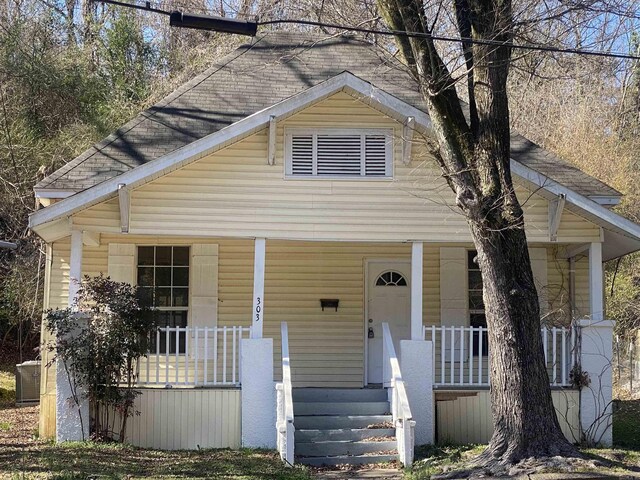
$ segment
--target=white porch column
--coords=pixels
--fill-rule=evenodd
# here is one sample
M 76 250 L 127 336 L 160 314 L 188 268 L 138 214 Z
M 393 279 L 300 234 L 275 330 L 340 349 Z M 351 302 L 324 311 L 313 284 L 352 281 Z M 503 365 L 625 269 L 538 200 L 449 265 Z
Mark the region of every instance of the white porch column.
M 276 391 L 273 376 L 273 338 L 259 338 L 257 339 L 242 339 L 240 353 L 240 372 L 242 380 L 241 403 L 241 432 L 242 446 L 248 448 L 266 448 L 275 449 L 277 445 L 276 416 Z
M 592 320 L 604 320 L 604 293 L 603 276 L 602 253 L 602 243 L 598 242 L 592 242 L 589 247 L 589 282 L 590 316 Z
M 613 329 L 615 322 L 610 320 L 585 319 L 580 321 L 581 341 L 580 358 L 582 371 L 588 374 L 589 385 L 582 388 L 580 392 L 580 422 L 584 440 L 592 444 L 607 446 L 612 445 L 612 370 L 613 348 Z
M 412 242 L 411 273 L 411 340 L 423 340 L 423 242 Z
M 265 253 L 265 247 L 266 243 L 264 238 L 256 238 L 254 249 L 254 276 L 253 299 L 251 338 L 257 339 L 262 337 L 263 332 L 264 298 Z
M 88 440 L 89 434 L 89 408 L 88 399 L 84 396 L 85 390 L 80 388 L 74 389 L 63 360 L 57 359 L 56 364 L 56 442 Z M 75 299 L 78 292 L 81 279 L 83 238 L 81 230 L 71 230 L 71 241 L 68 303 L 70 307 L 75 308 Z M 81 315 L 77 314 L 78 328 L 86 321 Z M 70 336 L 78 333 L 71 332 Z
M 435 421 L 433 383 L 432 373 L 433 369 L 433 345 L 432 341 L 416 340 L 400 340 L 400 363 L 402 374 L 413 419 L 415 423 L 415 445 L 433 444 L 435 440 Z

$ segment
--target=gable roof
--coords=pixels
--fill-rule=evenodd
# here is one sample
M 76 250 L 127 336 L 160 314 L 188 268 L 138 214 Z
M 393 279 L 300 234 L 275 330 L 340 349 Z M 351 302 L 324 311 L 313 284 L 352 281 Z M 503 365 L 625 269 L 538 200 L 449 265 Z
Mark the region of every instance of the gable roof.
M 137 116 L 114 133 L 38 183 L 34 190 L 50 195 L 57 190 L 66 192 L 63 196 L 87 189 L 167 155 L 260 111 L 347 71 L 426 114 L 426 108 L 416 82 L 388 52 L 370 43 L 348 36 L 327 37 L 323 35 L 278 32 L 265 34 L 220 60 L 157 104 Z M 512 137 L 512 157 L 521 163 L 586 197 L 618 197 L 620 193 L 515 133 Z

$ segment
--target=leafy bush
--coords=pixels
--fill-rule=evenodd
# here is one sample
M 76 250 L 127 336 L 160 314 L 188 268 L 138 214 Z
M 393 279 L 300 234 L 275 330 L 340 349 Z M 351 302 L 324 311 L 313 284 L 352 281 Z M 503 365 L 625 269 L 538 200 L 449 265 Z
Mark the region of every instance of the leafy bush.
M 94 439 L 117 439 L 124 441 L 128 417 L 135 413 L 132 409 L 135 397 L 141 393 L 134 389 L 136 381 L 136 362 L 149 351 L 149 341 L 155 326 L 153 311 L 140 300 L 139 289 L 126 283 L 116 282 L 102 275 L 92 278 L 85 276 L 77 295 L 75 305 L 69 308 L 48 311 L 45 318 L 45 325 L 58 339 L 45 347 L 53 354 L 52 364 L 55 360 L 63 361 L 72 387 L 72 399 L 78 406 L 81 394 L 88 398 L 92 414 L 91 434 Z

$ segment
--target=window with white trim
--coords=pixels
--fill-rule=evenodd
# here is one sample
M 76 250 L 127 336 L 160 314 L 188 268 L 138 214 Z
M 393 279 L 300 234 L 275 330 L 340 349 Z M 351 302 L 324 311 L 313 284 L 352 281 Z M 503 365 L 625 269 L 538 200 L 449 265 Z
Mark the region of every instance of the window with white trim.
M 393 140 L 391 129 L 291 129 L 286 132 L 285 137 L 286 176 L 291 177 L 322 177 L 345 178 L 388 178 L 392 176 L 392 160 Z
M 189 280 L 190 248 L 186 246 L 139 246 L 137 250 L 137 285 L 141 288 L 141 292 L 157 311 L 158 327 L 186 327 L 189 307 Z M 176 353 L 176 332 L 171 332 L 169 336 L 169 352 L 166 352 L 166 333 L 160 332 L 160 353 Z M 185 334 L 181 331 L 179 341 L 179 353 L 184 353 L 186 342 Z M 155 338 L 152 338 L 152 351 L 155 351 Z
M 468 299 L 469 325 L 472 327 L 487 327 L 484 303 L 483 298 L 483 283 L 480 268 L 477 262 L 477 252 L 474 250 L 468 250 L 467 255 L 468 287 Z M 483 356 L 488 356 L 488 335 L 484 331 L 480 337 L 478 330 L 473 333 L 473 355 L 478 357 L 480 350 L 480 342 L 483 342 L 482 349 Z

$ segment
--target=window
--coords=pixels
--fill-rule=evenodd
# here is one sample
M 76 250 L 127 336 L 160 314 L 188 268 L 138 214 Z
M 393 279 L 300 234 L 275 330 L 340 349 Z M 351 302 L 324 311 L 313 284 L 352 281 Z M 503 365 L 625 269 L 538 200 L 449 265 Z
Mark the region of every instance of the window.
M 296 129 L 286 133 L 286 175 L 292 177 L 377 178 L 392 177 L 392 131 L 388 129 L 375 129 L 371 130 L 353 129 L 326 129 L 304 130 Z
M 137 285 L 142 288 L 142 294 L 158 310 L 158 325 L 162 327 L 186 327 L 189 303 L 189 265 L 190 251 L 189 247 L 161 246 L 139 246 L 138 251 L 137 274 Z M 169 352 L 166 352 L 166 333 L 161 332 L 159 349 L 161 353 L 176 353 L 176 334 L 171 332 L 169 340 Z M 184 333 L 180 333 L 178 353 L 184 353 L 186 337 Z M 154 343 L 152 351 L 157 349 Z
M 482 327 L 487 328 L 483 298 L 483 287 L 481 274 L 479 266 L 476 261 L 477 251 L 467 251 L 467 258 L 468 282 L 468 306 L 470 318 L 469 323 L 471 327 Z M 473 332 L 473 355 L 478 356 L 480 351 L 480 347 L 479 332 Z M 482 353 L 485 357 L 488 352 L 488 337 L 486 332 L 482 333 Z
M 402 274 L 394 271 L 388 271 L 383 273 L 377 278 L 375 286 L 407 286 L 407 282 L 405 278 Z

